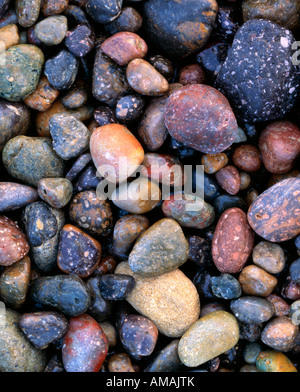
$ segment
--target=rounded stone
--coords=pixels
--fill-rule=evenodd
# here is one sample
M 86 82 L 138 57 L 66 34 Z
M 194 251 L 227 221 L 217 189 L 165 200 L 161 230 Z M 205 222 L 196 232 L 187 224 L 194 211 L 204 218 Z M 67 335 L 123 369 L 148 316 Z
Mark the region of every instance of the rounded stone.
M 276 274 L 280 273 L 284 269 L 286 262 L 286 258 L 283 249 L 277 244 L 265 241 L 261 241 L 253 248 L 252 257 L 253 263 L 259 267 L 272 274 Z
M 97 322 L 90 316 L 84 314 L 80 316 L 71 318 L 69 324 L 68 330 L 63 339 L 62 355 L 62 359 L 64 367 L 67 372 L 99 372 L 107 354 L 108 348 L 108 344 L 107 339 L 103 331 Z
M 243 297 L 231 301 L 230 306 L 231 310 L 236 317 L 243 323 L 250 324 L 257 324 L 265 322 L 271 319 L 274 314 L 274 308 L 272 304 L 268 301 L 266 299 L 254 296 L 243 296 Z
M 243 357 L 246 363 L 251 364 L 255 364 L 258 355 L 262 350 L 261 345 L 257 343 L 253 342 L 249 342 L 251 343 L 247 343 L 243 353 Z
M 291 263 L 289 269 L 290 275 L 292 280 L 298 284 L 299 286 L 300 284 L 300 258 L 298 258 L 298 259 Z
M 44 19 L 36 24 L 34 30 L 37 38 L 43 43 L 48 46 L 57 45 L 61 43 L 64 39 L 66 35 L 68 27 L 68 22 L 66 17 L 62 15 L 56 15 Z
M 12 47 L 0 54 L 0 63 L 6 66 L 0 68 L 0 97 L 7 99 L 9 101 L 17 102 L 22 100 L 32 93 L 37 86 L 44 61 L 44 56 L 42 51 L 36 46 L 24 44 L 20 44 Z
M 187 261 L 189 253 L 189 246 L 180 226 L 175 220 L 166 218 L 160 220 L 154 224 L 141 235 L 137 240 L 129 256 L 128 261 L 129 265 L 133 272 L 143 277 L 155 277 L 175 270 Z
M 179 358 L 185 366 L 192 367 L 196 367 L 212 359 L 229 350 L 236 345 L 239 339 L 239 327 L 236 318 L 230 313 L 223 311 L 215 311 L 201 318 L 190 327 L 181 338 L 178 347 Z
M 104 24 L 112 21 L 117 18 L 120 14 L 122 9 L 123 0 L 87 0 L 85 3 L 85 7 L 87 12 L 97 23 Z
M 9 24 L 0 28 L 0 52 L 2 52 L 6 50 L 11 47 L 19 44 L 19 35 L 17 25 L 13 24 Z
M 229 274 L 223 274 L 217 277 L 211 277 L 210 282 L 212 293 L 216 296 L 220 298 L 227 299 L 234 299 L 239 298 L 242 294 L 242 290 L 241 286 L 239 282 L 236 278 Z
M 99 324 L 107 338 L 109 347 L 115 347 L 117 343 L 117 332 L 114 326 L 108 321 L 103 321 L 105 322 L 100 322 Z
M 16 3 L 16 12 L 18 20 L 18 22 L 22 27 L 27 28 L 32 26 L 37 20 L 39 16 L 41 5 L 42 0 L 17 0 Z
M 299 327 L 293 323 L 289 317 L 284 316 L 275 318 L 268 323 L 265 327 L 262 333 L 261 338 L 262 342 L 268 346 L 278 351 L 283 352 L 287 352 L 292 350 L 296 345 L 296 339 L 299 332 Z
M 178 346 L 180 340 L 176 339 L 171 341 L 166 347 L 162 349 L 144 370 L 144 372 L 151 372 L 149 373 L 158 372 L 174 372 L 179 370 L 182 364 L 178 355 Z
M 24 101 L 26 105 L 32 109 L 37 110 L 43 112 L 49 109 L 52 105 L 58 96 L 59 95 L 59 91 L 51 86 L 46 76 L 42 76 L 36 88 L 33 93 L 26 97 Z
M 91 276 L 87 281 L 87 286 L 91 296 L 91 302 L 87 312 L 99 323 L 103 321 L 108 319 L 112 314 L 112 306 L 111 301 L 105 300 L 102 295 L 100 289 L 100 276 Z
M 274 311 L 275 309 L 274 315 L 279 317 L 281 316 L 285 316 L 289 315 L 290 306 L 289 305 L 284 299 L 275 294 L 271 294 L 265 298 L 274 306 Z
M 108 368 L 109 372 L 113 373 L 120 372 L 124 372 L 128 373 L 131 372 L 135 372 L 129 355 L 125 353 L 116 353 L 111 356 L 108 361 Z
M 138 120 L 142 113 L 145 105 L 145 101 L 144 100 L 141 96 L 135 95 L 127 95 L 124 97 L 120 98 L 120 99 L 117 103 L 115 113 L 116 111 L 116 117 L 119 121 L 127 123 L 137 120 Z
M 228 156 L 224 153 L 218 153 L 216 154 L 206 154 L 202 156 L 201 160 L 201 164 L 204 165 L 204 169 L 205 173 L 210 174 L 216 173 L 218 171 L 228 164 Z
M 88 97 L 88 95 L 87 90 L 80 86 L 75 86 L 73 87 L 63 95 L 61 99 L 64 106 L 65 106 L 69 109 L 75 109 L 79 108 L 85 104 L 86 104 Z
M 239 281 L 242 287 L 243 293 L 245 294 L 266 297 L 271 294 L 277 285 L 278 282 L 276 278 L 262 269 L 254 265 L 251 265 L 244 267 L 239 276 Z
M 0 212 L 10 211 L 25 207 L 29 204 L 37 200 L 38 196 L 37 192 L 34 188 L 24 185 L 18 183 L 10 182 L 0 182 Z
M 65 44 L 69 51 L 75 56 L 80 58 L 86 56 L 94 48 L 95 44 L 95 35 L 92 29 L 89 25 L 84 24 L 80 24 L 66 34 Z
M 250 145 L 245 144 L 236 148 L 233 154 L 232 159 L 236 167 L 247 172 L 254 172 L 259 170 L 261 166 L 261 160 L 259 151 L 257 147 Z
M 4 147 L 2 157 L 5 168 L 11 176 L 31 185 L 37 186 L 40 179 L 51 177 L 63 177 L 64 165 L 62 159 L 56 154 L 52 147 L 51 139 L 39 137 L 17 136 L 9 141 Z
M 236 195 L 240 190 L 241 183 L 241 179 L 238 171 L 234 166 L 228 165 L 218 171 L 215 176 L 219 184 L 225 191 L 231 195 Z
M 237 123 L 233 112 L 225 96 L 212 87 L 204 85 L 189 85 L 181 88 L 173 93 L 167 101 L 165 113 L 165 123 L 170 134 L 178 141 L 189 147 L 191 147 L 204 153 L 216 153 L 224 151 L 234 142 L 237 131 Z
M 197 64 L 189 64 L 181 69 L 179 73 L 178 80 L 179 83 L 185 86 L 185 85 L 194 84 L 204 84 L 205 80 L 205 74 L 202 68 Z
M 50 16 L 62 13 L 67 7 L 69 3 L 69 0 L 43 0 L 42 3 L 41 7 L 41 11 L 44 16 Z
M 259 371 L 266 372 L 276 372 L 274 373 L 283 372 L 297 372 L 297 370 L 293 364 L 288 357 L 284 354 L 280 352 L 274 351 L 261 351 L 257 357 L 256 363 L 256 367 L 257 367 Z
M 39 181 L 38 186 L 38 193 L 41 199 L 48 203 L 51 207 L 59 209 L 65 207 L 70 201 L 73 194 L 73 187 L 71 181 L 65 178 L 44 178 Z
M 160 332 L 169 337 L 181 337 L 186 330 L 198 319 L 200 312 L 199 296 L 195 287 L 192 283 L 179 269 L 162 275 L 157 277 L 145 278 L 133 273 L 128 263 L 122 262 L 116 268 L 116 274 L 127 274 L 134 277 L 136 284 L 132 291 L 127 298 L 127 301 L 141 314 L 153 321 Z
M 111 35 L 115 34 L 119 32 L 128 31 L 135 33 L 140 29 L 142 25 L 143 19 L 141 15 L 135 8 L 131 7 L 123 7 L 120 14 L 117 18 L 110 22 L 104 25 L 105 31 Z
M 20 316 L 17 312 L 7 309 L 4 326 L 0 330 L 0 350 L 1 354 L 0 369 L 1 372 L 43 372 L 46 365 L 46 357 L 45 353 L 37 349 L 29 342 L 21 331 L 18 326 Z
M 160 55 L 154 55 L 149 58 L 149 60 L 150 64 L 154 66 L 154 67 L 161 75 L 165 77 L 168 82 L 169 82 L 174 78 L 175 72 L 174 66 L 172 62 L 166 58 Z

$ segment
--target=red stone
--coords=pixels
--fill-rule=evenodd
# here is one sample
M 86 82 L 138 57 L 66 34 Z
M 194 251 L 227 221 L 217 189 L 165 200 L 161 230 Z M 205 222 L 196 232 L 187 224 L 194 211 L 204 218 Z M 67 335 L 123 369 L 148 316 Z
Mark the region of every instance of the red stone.
M 241 179 L 238 171 L 234 166 L 228 165 L 218 171 L 215 175 L 218 182 L 223 189 L 228 193 L 232 195 L 236 195 L 239 192 L 241 183 Z
M 243 170 L 247 172 L 254 172 L 260 169 L 261 165 L 261 160 L 259 151 L 256 146 L 248 145 L 241 145 L 234 151 L 233 156 L 232 158 L 235 165 L 236 166 L 242 170 Z

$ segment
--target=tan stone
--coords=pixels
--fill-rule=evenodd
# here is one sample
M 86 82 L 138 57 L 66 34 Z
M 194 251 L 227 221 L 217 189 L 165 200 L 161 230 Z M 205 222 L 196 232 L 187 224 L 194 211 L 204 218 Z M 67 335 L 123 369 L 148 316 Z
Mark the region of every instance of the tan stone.
M 0 28 L 0 53 L 4 52 L 4 51 L 13 46 L 19 44 L 19 37 L 17 25 L 13 24 L 10 24 Z

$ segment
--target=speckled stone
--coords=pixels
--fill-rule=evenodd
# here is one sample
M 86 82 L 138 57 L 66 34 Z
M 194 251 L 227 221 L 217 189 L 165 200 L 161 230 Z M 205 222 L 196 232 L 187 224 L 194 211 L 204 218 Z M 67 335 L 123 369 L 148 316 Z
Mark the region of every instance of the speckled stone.
M 37 38 L 43 43 L 48 46 L 57 45 L 61 43 L 64 39 L 66 35 L 68 27 L 68 23 L 67 18 L 63 15 L 55 15 L 44 19 L 36 24 L 34 30 Z
M 133 272 L 143 277 L 152 277 L 161 275 L 175 270 L 187 261 L 189 253 L 189 246 L 180 226 L 175 220 L 166 218 L 158 221 L 147 230 L 137 239 L 128 259 L 129 265 Z
M 238 278 L 242 288 L 244 294 L 266 297 L 272 293 L 278 282 L 276 278 L 261 268 L 254 265 L 248 265 L 242 270 Z
M 240 297 L 242 293 L 242 289 L 240 284 L 238 280 L 236 278 L 229 274 L 221 274 L 220 276 L 216 277 L 211 277 L 210 282 L 212 293 L 216 296 L 220 298 L 227 299 L 235 299 Z
M 219 184 L 225 191 L 231 195 L 236 195 L 240 190 L 241 183 L 241 179 L 238 171 L 235 166 L 230 165 L 228 165 L 218 171 L 215 176 Z
M 233 154 L 232 159 L 236 167 L 247 172 L 254 172 L 259 170 L 261 166 L 261 160 L 259 151 L 257 147 L 252 145 L 244 144 L 236 148 Z
M 154 67 L 160 74 L 164 76 L 169 83 L 170 83 L 173 78 L 174 78 L 175 72 L 174 66 L 172 62 L 168 59 L 160 55 L 154 55 L 149 58 L 149 60 L 150 64 L 154 66 Z
M 63 339 L 62 358 L 64 367 L 67 372 L 98 372 L 100 369 L 107 355 L 108 345 L 107 339 L 103 331 L 97 322 L 90 316 L 84 313 L 83 315 L 76 317 L 70 319 L 68 330 Z
M 89 15 L 98 23 L 103 24 L 110 22 L 117 18 L 120 14 L 122 9 L 123 0 L 87 0 L 85 4 L 86 10 Z
M 274 307 L 270 302 L 263 298 L 252 296 L 244 296 L 240 298 L 232 301 L 231 300 L 230 307 L 234 315 L 243 323 L 250 324 L 252 323 L 257 324 L 265 322 L 272 318 L 274 314 Z
M 127 301 L 141 314 L 147 317 L 153 321 L 161 333 L 170 337 L 181 337 L 184 332 L 198 319 L 200 311 L 199 297 L 195 287 L 189 279 L 178 269 L 160 276 L 151 278 L 143 278 L 138 275 L 133 273 L 128 263 L 122 262 L 116 267 L 116 274 L 128 274 L 134 277 L 136 284 L 133 290 L 127 298 Z
M 62 229 L 60 235 L 59 245 L 57 259 L 58 267 L 64 272 L 70 274 L 77 274 L 79 277 L 84 278 L 92 274 L 97 267 L 100 261 L 102 253 L 102 248 L 100 243 L 73 225 L 67 224 Z
M 64 106 L 65 106 L 69 109 L 75 109 L 79 108 L 85 104 L 86 104 L 88 98 L 88 94 L 85 88 L 76 85 L 73 87 L 62 96 L 61 100 Z
M 89 165 L 80 175 L 77 181 L 75 182 L 74 187 L 74 192 L 75 194 L 82 191 L 91 189 L 95 190 L 99 184 L 99 183 L 102 178 L 97 175 L 97 172 L 94 166 L 95 165 Z
M 166 347 L 162 349 L 144 370 L 144 372 L 173 372 L 178 371 L 182 365 L 182 363 L 178 355 L 178 346 L 180 340 L 176 339 L 171 341 Z
M 113 217 L 110 205 L 107 200 L 102 200 L 97 197 L 96 191 L 92 190 L 88 190 L 79 193 L 75 195 L 70 204 L 69 212 L 70 218 L 72 221 L 84 230 L 88 231 L 92 235 L 97 235 L 106 236 L 110 234 L 112 230 L 113 222 Z
M 66 333 L 68 325 L 68 320 L 61 314 L 56 312 L 44 311 L 46 312 L 25 313 L 20 317 L 19 325 L 28 340 L 37 348 L 42 350 L 48 347 L 50 343 L 51 343 L 59 339 Z
M 43 52 L 36 46 L 24 44 L 20 44 L 12 47 L 0 54 L 0 64 L 5 65 L 5 67 L 0 67 L 0 97 L 7 99 L 9 101 L 17 102 L 22 100 L 34 91 L 38 83 L 44 60 Z
M 1 372 L 42 372 L 46 364 L 46 356 L 44 352 L 35 348 L 26 338 L 18 327 L 20 316 L 17 312 L 7 309 L 5 320 L 5 325 L 0 330 L 0 350 L 1 354 L 0 369 Z
M 274 316 L 285 316 L 289 315 L 290 306 L 289 305 L 284 299 L 275 294 L 271 294 L 265 298 L 274 306 L 275 313 L 274 311 Z
M 22 27 L 27 28 L 32 26 L 37 20 L 39 16 L 41 5 L 42 0 L 17 0 L 16 3 L 16 12 L 18 20 L 18 22 Z
M 29 204 L 37 200 L 38 196 L 37 192 L 35 188 L 24 185 L 18 183 L 10 182 L 0 182 L 0 212 L 10 211 L 25 207 Z
M 35 110 L 43 112 L 49 109 L 52 105 L 58 96 L 59 95 L 59 91 L 51 86 L 46 76 L 42 76 L 36 88 L 33 93 L 26 97 L 24 101 L 27 106 Z
M 234 142 L 237 131 L 237 123 L 233 112 L 225 96 L 212 87 L 204 85 L 187 85 L 174 92 L 167 101 L 165 113 L 165 123 L 171 136 L 185 145 L 191 147 L 204 153 L 216 153 L 224 151 Z
M 4 52 L 4 51 L 13 46 L 19 44 L 19 35 L 17 26 L 15 24 L 11 24 L 0 28 L 0 53 Z
M 50 306 L 68 316 L 75 317 L 84 313 L 90 305 L 91 300 L 89 291 L 85 283 L 80 278 L 75 275 L 56 275 L 54 276 L 46 276 L 40 277 L 34 280 L 31 286 L 30 291 L 31 296 L 34 301 L 40 304 Z
M 128 31 L 136 33 L 140 29 L 142 25 L 143 19 L 141 15 L 135 8 L 131 7 L 123 7 L 120 14 L 117 18 L 110 22 L 105 24 L 104 28 L 107 33 L 111 35 L 124 31 Z
M 246 340 L 250 342 L 256 342 L 260 340 L 261 333 L 263 328 L 263 324 L 261 323 L 254 323 L 252 322 L 248 323 L 244 323 L 239 321 L 240 333 L 240 339 L 242 339 Z
M 4 301 L 6 305 L 14 309 L 21 307 L 24 303 L 26 299 L 27 292 L 29 287 L 31 271 L 31 262 L 28 256 L 26 256 L 10 266 L 5 268 L 1 274 L 0 279 L 0 298 Z
M 246 122 L 255 122 L 266 121 L 281 118 L 290 111 L 295 102 L 299 83 L 299 65 L 294 65 L 292 59 L 294 51 L 292 47 L 295 40 L 291 32 L 268 20 L 254 20 L 245 22 L 235 36 L 232 47 L 228 50 L 228 55 L 218 75 L 216 83 L 217 88 L 226 95 L 239 117 Z
M 108 361 L 108 371 L 112 373 L 120 372 L 125 373 L 131 372 L 135 372 L 129 355 L 125 353 L 116 353 L 111 356 Z
M 205 82 L 205 74 L 201 66 L 197 64 L 189 64 L 181 69 L 178 76 L 179 80 L 178 80 L 180 84 L 184 85 L 195 84 L 204 84 Z
M 101 293 L 104 299 L 109 300 L 122 300 L 126 299 L 132 290 L 135 284 L 135 281 L 133 277 L 129 275 L 125 275 L 119 274 L 120 275 L 112 274 L 107 274 L 102 276 L 100 280 L 100 284 L 99 285 Z
M 272 319 L 265 327 L 262 333 L 261 338 L 262 342 L 268 346 L 278 351 L 283 352 L 287 352 L 292 350 L 296 345 L 296 339 L 299 332 L 299 327 L 293 323 L 293 321 L 288 317 L 284 316 Z
M 113 123 L 118 123 L 118 122 L 113 109 L 105 105 L 101 105 L 103 106 L 99 106 L 94 110 L 93 115 L 94 119 L 98 125 L 95 125 L 95 128 L 91 133 L 95 132 L 93 131 L 99 127 L 97 126 L 103 127 L 101 126 L 107 125 Z
M 297 370 L 293 364 L 288 357 L 284 354 L 280 352 L 274 351 L 261 351 L 258 356 L 256 362 L 256 366 L 259 371 L 266 372 L 276 372 L 274 373 L 283 372 L 297 372 Z
M 48 203 L 51 207 L 59 209 L 65 207 L 70 201 L 73 194 L 73 187 L 71 181 L 65 178 L 44 178 L 39 181 L 38 186 L 38 193 L 41 199 Z
M 91 297 L 91 302 L 87 312 L 99 323 L 103 321 L 108 319 L 112 314 L 112 307 L 111 302 L 104 299 L 101 293 L 100 288 L 100 276 L 93 276 L 87 280 L 87 286 L 89 290 Z
M 215 311 L 203 317 L 192 325 L 181 338 L 178 347 L 178 353 L 181 360 L 185 366 L 192 367 L 196 367 L 214 358 L 235 346 L 239 339 L 239 329 L 237 319 L 231 314 L 224 311 Z
M 69 51 L 75 56 L 80 58 L 86 56 L 94 48 L 95 44 L 95 35 L 92 29 L 89 25 L 79 24 L 73 29 L 67 33 L 66 37 L 65 44 Z
M 265 241 L 260 241 L 253 249 L 252 255 L 253 263 L 262 268 L 268 272 L 272 274 L 277 274 L 281 272 L 285 267 L 286 259 L 283 249 L 277 244 Z
M 138 120 L 140 116 L 141 116 L 145 105 L 145 101 L 141 96 L 135 95 L 127 95 L 124 97 L 120 98 L 120 99 L 117 103 L 115 113 L 116 113 L 116 117 L 120 122 L 129 123 Z
M 202 156 L 201 160 L 201 164 L 204 165 L 204 169 L 205 173 L 210 174 L 212 174 L 216 172 L 226 166 L 228 162 L 228 158 L 226 154 L 224 153 L 219 153 L 215 154 L 206 154 Z
M 5 266 L 9 266 L 18 261 L 28 254 L 29 250 L 29 245 L 27 239 L 25 235 L 21 230 L 16 222 L 5 216 L 0 216 L 0 232 L 1 236 L 0 255 L 0 265 Z
M 37 186 L 40 179 L 50 177 L 62 177 L 63 175 L 64 165 L 62 160 L 55 152 L 52 147 L 51 139 L 47 138 L 20 136 L 15 136 L 4 146 L 2 158 L 5 167 L 11 176 L 31 185 Z
M 144 8 L 145 26 L 148 33 L 152 41 L 158 46 L 160 50 L 170 56 L 181 57 L 187 56 L 200 49 L 207 41 L 210 35 L 216 17 L 218 5 L 214 0 L 206 0 L 200 2 L 196 0 L 165 0 L 163 3 L 159 0 L 151 0 L 146 3 Z
M 67 179 L 71 181 L 74 181 L 78 176 L 87 166 L 90 162 L 92 158 L 89 152 L 86 152 L 78 157 L 73 164 L 70 169 L 67 173 L 65 177 Z
M 50 16 L 62 13 L 67 7 L 69 3 L 69 0 L 43 0 L 42 2 L 41 11 L 44 16 Z

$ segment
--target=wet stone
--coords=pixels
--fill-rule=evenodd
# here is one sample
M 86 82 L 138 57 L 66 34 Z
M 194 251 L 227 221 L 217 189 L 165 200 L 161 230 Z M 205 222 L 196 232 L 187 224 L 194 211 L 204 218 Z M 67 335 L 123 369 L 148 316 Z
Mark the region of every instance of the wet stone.
M 66 175 L 65 178 L 71 181 L 74 181 L 77 177 L 86 167 L 90 162 L 92 158 L 89 152 L 88 152 L 79 156 L 74 163 Z
M 102 126 L 107 125 L 112 123 L 116 123 L 118 122 L 114 112 L 110 107 L 106 106 L 100 106 L 96 108 L 93 113 L 94 119 L 98 125 L 96 128 L 98 128 L 98 126 Z
M 29 250 L 29 245 L 27 239 L 25 235 L 21 230 L 16 222 L 5 216 L 0 216 L 0 232 L 1 236 L 0 255 L 0 266 L 9 266 L 18 261 L 28 254 Z
M 107 274 L 102 276 L 100 280 L 100 290 L 102 295 L 104 299 L 109 300 L 122 300 L 126 299 L 129 294 L 132 290 L 135 284 L 135 280 L 132 276 L 119 274 L 120 275 L 111 274 Z
M 135 33 L 140 29 L 142 25 L 143 19 L 141 15 L 135 8 L 131 7 L 123 7 L 118 17 L 112 21 L 104 25 L 104 28 L 107 33 L 111 35 L 115 34 L 119 32 L 127 31 Z
M 169 82 L 174 78 L 175 72 L 174 66 L 172 62 L 166 58 L 160 55 L 154 55 L 149 58 L 149 63 L 154 66 L 155 69 Z
M 16 12 L 18 20 L 18 22 L 22 27 L 27 28 L 32 26 L 37 20 L 40 12 L 41 4 L 41 0 L 17 0 L 16 3 Z
M 197 64 L 191 64 L 182 68 L 179 73 L 179 78 L 178 82 L 183 85 L 196 84 L 204 84 L 205 80 L 205 75 L 203 69 Z
M 281 272 L 285 267 L 286 259 L 283 249 L 277 244 L 265 241 L 261 241 L 253 248 L 252 257 L 254 264 L 272 274 L 277 274 Z
M 272 275 L 268 273 L 264 270 L 254 265 L 249 265 L 244 268 L 241 272 L 238 278 L 242 288 L 244 294 L 266 297 L 272 293 L 278 282 L 276 278 Z
M 290 267 L 289 268 L 290 276 L 293 281 L 299 285 L 300 285 L 300 258 L 298 258 L 298 259 L 291 263 Z
M 49 109 L 52 105 L 58 96 L 59 95 L 59 91 L 51 86 L 46 76 L 42 76 L 36 88 L 33 93 L 26 97 L 24 101 L 27 106 L 35 110 L 43 112 Z
M 108 370 L 113 373 L 118 372 L 126 373 L 131 372 L 135 372 L 129 355 L 125 353 L 116 353 L 118 354 L 114 354 L 109 358 L 108 363 Z
M 129 264 L 132 271 L 144 277 L 154 277 L 172 271 L 176 269 L 187 261 L 189 252 L 188 243 L 179 224 L 173 220 L 165 218 L 160 220 L 153 225 L 137 239 L 128 259 Z
M 240 188 L 241 191 L 246 189 L 249 188 L 249 187 L 251 183 L 251 177 L 248 173 L 244 172 L 239 172 L 241 181 Z
M 246 340 L 250 342 L 255 342 L 259 341 L 263 327 L 263 323 L 256 324 L 258 323 L 245 323 L 239 322 L 240 334 L 240 339 Z
M 72 221 L 84 230 L 88 231 L 92 235 L 98 235 L 105 236 L 109 235 L 112 230 L 113 218 L 111 208 L 109 202 L 106 200 L 102 200 L 97 197 L 97 193 L 92 190 L 79 192 L 72 200 L 70 204 L 69 214 Z
M 223 274 L 218 277 L 212 277 L 210 280 L 211 289 L 214 295 L 220 298 L 227 299 L 233 299 L 238 298 L 240 297 L 242 293 L 242 289 L 240 284 L 238 280 L 231 275 L 229 274 Z
M 240 298 L 231 301 L 230 306 L 231 310 L 236 317 L 243 323 L 249 324 L 253 323 L 257 324 L 265 322 L 272 318 L 274 314 L 274 307 L 270 302 L 263 298 L 252 296 L 244 296 Z
M 45 16 L 49 16 L 56 15 L 61 13 L 67 8 L 69 1 L 70 0 L 43 0 L 42 3 L 41 10 L 43 15 Z
M 57 16 L 52 16 L 44 19 L 35 25 L 35 33 L 38 39 L 43 43 L 48 46 L 57 45 L 61 43 L 65 37 L 67 32 L 67 18 L 62 15 L 55 15 Z
M 228 195 L 224 194 L 224 195 L 217 196 L 214 200 L 214 205 L 215 211 L 218 216 L 222 215 L 227 209 L 234 208 L 238 208 L 246 212 L 248 208 L 248 206 L 244 199 L 238 196 Z
M 70 53 L 77 57 L 84 57 L 94 48 L 95 44 L 95 36 L 93 31 L 90 26 L 81 24 L 83 25 L 78 25 L 73 29 L 67 33 L 67 38 L 66 36 L 65 44 Z
M 76 78 L 78 70 L 79 65 L 78 61 L 75 56 L 63 48 L 56 56 L 46 61 L 45 66 L 44 72 L 48 79 L 51 85 L 58 90 L 66 90 L 70 88 L 74 82 Z
M 68 91 L 62 96 L 61 100 L 64 106 L 65 106 L 69 109 L 75 109 L 79 108 L 84 105 L 87 101 L 88 97 L 88 95 L 87 91 L 83 88 L 79 86 L 74 86 L 73 88 Z
M 113 324 L 108 321 L 103 321 L 105 322 L 100 322 L 99 324 L 107 338 L 109 347 L 115 347 L 117 343 L 117 332 Z
M 62 358 L 64 367 L 67 372 L 98 372 L 100 369 L 106 357 L 108 349 L 108 344 L 107 339 L 103 331 L 97 322 L 90 316 L 84 314 L 80 316 L 71 318 L 69 322 L 68 330 L 63 339 Z
M 37 47 L 32 45 L 23 44 L 19 45 L 16 45 L 1 53 L 0 56 L 0 64 L 6 64 L 6 67 L 0 67 L 0 95 L 1 97 L 14 102 L 21 101 L 34 91 L 38 83 L 41 71 L 44 61 L 44 56 L 42 51 Z
M 90 292 L 91 298 L 91 303 L 87 311 L 99 323 L 107 319 L 111 316 L 112 312 L 112 307 L 111 302 L 104 299 L 101 293 L 100 288 L 100 276 L 93 276 L 87 280 L 87 286 Z
M 213 176 L 207 175 L 205 172 L 204 175 L 204 195 L 205 201 L 209 202 L 210 203 L 214 201 L 219 195 L 220 197 L 220 189 L 219 185 Z
M 14 9 L 11 9 L 1 18 L 0 23 L 0 27 L 3 27 L 10 24 L 17 24 L 18 22 L 17 16 Z M 4 2 L 2 1 L 6 2 L 7 0 L 2 0 L 1 3 L 2 4 Z M 4 4 L 2 5 L 4 6 L 6 5 Z M 1 8 L 1 5 L 0 6 Z
M 0 18 L 2 18 L 8 10 L 9 6 L 10 0 L 1 0 L 0 5 Z
M 294 51 L 292 47 L 295 40 L 291 32 L 268 20 L 250 20 L 243 25 L 236 34 L 228 55 L 217 77 L 216 86 L 226 95 L 241 119 L 248 122 L 266 121 L 281 118 L 292 109 L 295 101 L 299 84 L 298 66 L 293 64 L 292 59 Z
M 145 369 L 144 372 L 174 372 L 179 370 L 182 364 L 178 355 L 178 347 L 179 339 L 174 340 L 161 350 Z
M 197 60 L 204 70 L 209 79 L 214 83 L 227 56 L 228 51 L 230 47 L 230 45 L 226 43 L 217 43 L 202 51 L 197 55 Z
M 240 188 L 241 182 L 240 176 L 238 171 L 234 166 L 228 165 L 218 171 L 215 176 L 219 184 L 225 191 L 231 195 L 235 195 L 239 192 Z
M 123 0 L 87 0 L 85 5 L 87 13 L 98 23 L 103 24 L 108 23 L 112 21 L 118 17 L 121 13 Z
M 35 279 L 31 285 L 30 292 L 32 299 L 36 302 L 43 305 L 50 306 L 68 316 L 75 317 L 84 313 L 89 308 L 91 299 L 89 291 L 87 286 L 80 278 L 75 275 L 57 275 L 53 276 L 46 276 Z
M 51 343 L 59 339 L 66 333 L 68 325 L 68 321 L 62 314 L 48 311 L 46 312 L 25 313 L 20 317 L 19 325 L 28 340 L 37 348 L 42 350 L 48 347 L 50 343 Z
M 57 259 L 58 266 L 63 272 L 71 274 L 77 274 L 79 277 L 84 278 L 92 274 L 97 267 L 100 261 L 102 253 L 102 248 L 99 242 L 85 233 L 81 230 L 74 226 L 66 224 L 61 231 Z
M 38 192 L 41 199 L 48 203 L 51 207 L 59 209 L 65 207 L 70 201 L 73 194 L 73 188 L 72 184 L 68 179 L 64 178 L 44 178 L 39 181 L 38 186 Z
M 157 328 L 153 322 L 147 318 L 143 316 L 137 315 L 128 315 L 124 320 L 122 324 L 119 329 L 120 340 L 124 347 L 132 356 L 136 358 L 148 356 L 152 353 L 155 347 L 157 340 L 158 336 L 158 332 Z
M 110 273 L 112 274 L 115 270 L 117 263 L 116 259 L 112 256 L 108 254 L 108 255 L 103 256 L 100 263 L 97 268 L 94 272 L 94 276 L 102 276 L 108 273 Z
M 29 257 L 25 256 L 24 258 L 18 261 L 12 265 L 5 268 L 0 276 L 0 295 L 1 299 L 5 302 L 6 306 L 10 307 L 14 309 L 21 307 L 24 303 L 26 299 L 27 292 L 29 287 L 31 271 L 31 263 Z
M 297 372 L 297 370 L 293 364 L 288 357 L 284 354 L 280 352 L 274 351 L 261 351 L 258 356 L 256 362 L 256 366 L 259 371 L 266 372 Z
M 77 193 L 85 190 L 96 189 L 100 181 L 100 177 L 97 175 L 96 170 L 94 166 L 88 166 L 82 173 L 74 185 L 74 191 L 75 195 Z
M 69 4 L 63 12 L 64 15 L 67 16 L 70 26 L 81 24 L 84 24 L 89 25 L 90 23 L 84 10 L 78 5 Z
M 218 171 L 228 164 L 228 156 L 224 153 L 218 153 L 216 154 L 206 154 L 202 156 L 201 160 L 201 164 L 204 165 L 204 169 L 205 173 L 210 174 L 212 174 Z
M 116 109 L 116 118 L 120 121 L 125 123 L 135 121 L 139 119 L 139 118 L 142 114 L 145 104 L 145 102 L 143 98 L 139 96 L 135 95 L 127 95 L 127 96 L 120 98 L 121 99 L 117 102 Z
M 202 270 L 199 270 L 196 274 L 193 279 L 193 283 L 195 286 L 201 300 L 206 299 L 216 299 L 216 296 L 213 294 L 211 286 L 211 281 L 212 275 L 209 273 Z
M 18 29 L 16 25 L 15 24 L 11 24 L 0 28 L 0 51 L 1 53 L 11 47 L 15 45 L 19 44 L 19 38 Z
M 233 39 L 239 27 L 238 21 L 239 17 L 239 9 L 237 10 L 232 4 L 219 4 L 218 11 L 216 19 L 216 27 L 214 32 L 217 38 L 223 42 L 232 42 Z
M 259 170 L 261 166 L 261 160 L 259 150 L 254 146 L 245 144 L 238 147 L 235 150 L 232 158 L 235 166 L 242 170 L 246 171 L 247 172 L 254 172 Z
M 90 137 L 90 133 L 86 127 L 81 121 L 77 120 L 74 116 L 62 113 L 63 114 L 56 114 L 52 116 L 49 122 L 50 131 L 53 141 L 53 147 L 56 152 L 62 159 L 67 160 L 71 159 L 78 156 L 82 153 L 88 148 Z
M 0 212 L 12 211 L 20 208 L 25 207 L 29 204 L 37 200 L 38 196 L 37 192 L 35 188 L 24 185 L 18 183 L 10 182 L 0 182 Z
M 284 316 L 275 318 L 268 323 L 265 327 L 262 333 L 261 338 L 262 342 L 268 346 L 278 351 L 285 352 L 291 351 L 296 345 L 296 338 L 299 332 L 299 327 L 293 323 L 289 317 Z
M 188 259 L 193 261 L 196 265 L 200 267 L 204 267 L 209 264 L 211 263 L 211 246 L 209 241 L 205 239 L 198 236 L 190 236 L 186 239 L 188 239 L 189 247 L 189 255 Z

